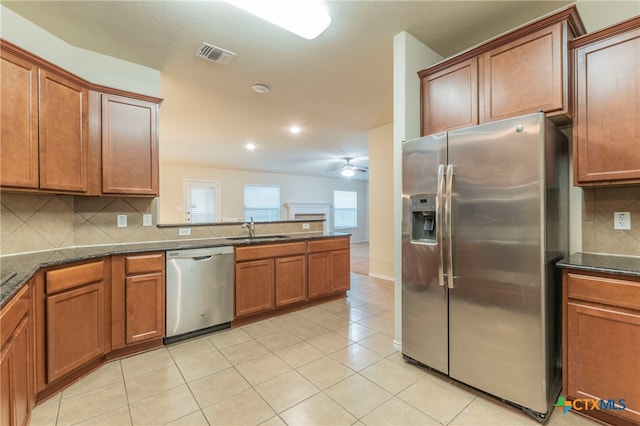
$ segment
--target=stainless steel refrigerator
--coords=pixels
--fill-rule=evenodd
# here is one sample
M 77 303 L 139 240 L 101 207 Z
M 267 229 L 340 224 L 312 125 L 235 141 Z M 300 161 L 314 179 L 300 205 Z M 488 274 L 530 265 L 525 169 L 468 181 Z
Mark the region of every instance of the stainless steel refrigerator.
M 538 113 L 424 137 L 403 143 L 402 306 L 402 349 L 405 359 L 415 361 L 519 407 L 541 421 L 545 420 L 561 390 L 561 319 L 560 315 L 561 279 L 554 263 L 568 254 L 568 159 L 566 138 L 542 113 Z

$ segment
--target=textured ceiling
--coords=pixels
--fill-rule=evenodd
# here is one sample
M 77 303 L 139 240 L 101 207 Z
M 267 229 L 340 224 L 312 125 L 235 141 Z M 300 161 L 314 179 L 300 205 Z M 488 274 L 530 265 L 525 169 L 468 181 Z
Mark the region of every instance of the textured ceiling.
M 161 161 L 331 177 L 338 177 L 338 172 L 327 170 L 340 166 L 340 157 L 355 157 L 355 165 L 368 165 L 368 130 L 393 122 L 392 80 L 392 47 L 394 35 L 405 30 L 444 57 L 449 56 L 549 12 L 568 5 L 568 1 L 328 1 L 332 22 L 326 31 L 313 41 L 300 38 L 223 2 L 173 1 L 3 1 L 2 4 L 72 45 L 161 70 L 161 96 L 165 99 L 161 111 Z M 237 53 L 237 57 L 226 67 L 196 58 L 195 53 L 203 40 Z M 270 87 L 270 93 L 259 95 L 249 89 L 253 83 L 264 83 Z M 286 127 L 295 123 L 304 129 L 298 136 L 288 135 Z M 246 153 L 241 145 L 251 140 L 258 146 L 254 152 Z

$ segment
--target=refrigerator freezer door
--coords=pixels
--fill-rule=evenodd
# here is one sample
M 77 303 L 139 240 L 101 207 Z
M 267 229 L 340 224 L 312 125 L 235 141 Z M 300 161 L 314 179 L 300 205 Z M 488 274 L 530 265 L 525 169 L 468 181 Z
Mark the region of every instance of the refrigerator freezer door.
M 442 185 L 438 186 L 438 171 L 443 169 L 447 163 L 446 152 L 446 133 L 443 133 L 405 142 L 403 146 L 403 212 L 402 235 L 402 343 L 403 353 L 419 362 L 444 373 L 448 373 L 448 352 L 447 291 L 445 286 L 440 285 L 439 274 L 442 270 L 442 240 L 441 236 L 442 224 L 442 197 L 436 197 L 436 223 L 432 225 L 438 234 L 431 242 L 412 241 L 412 213 L 411 196 L 419 194 L 429 194 L 436 195 L 441 192 Z
M 450 376 L 491 394 L 542 413 L 547 411 L 545 345 L 542 299 L 544 295 L 543 253 L 544 171 L 544 115 L 534 114 L 449 133 L 449 160 L 454 166 L 452 205 L 453 288 L 449 290 L 450 358 Z

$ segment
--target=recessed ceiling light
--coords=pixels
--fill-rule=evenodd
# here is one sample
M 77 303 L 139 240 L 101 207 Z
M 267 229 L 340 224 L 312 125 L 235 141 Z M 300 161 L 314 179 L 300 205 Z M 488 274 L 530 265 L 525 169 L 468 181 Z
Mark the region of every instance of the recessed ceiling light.
M 296 134 L 300 133 L 301 132 L 301 128 L 297 126 L 293 126 L 289 129 L 291 133 Z
M 251 143 L 247 143 L 245 146 L 246 149 L 250 151 L 256 150 L 255 149 L 255 144 Z
M 254 84 L 252 87 L 253 90 L 258 93 L 267 93 L 269 90 L 268 86 L 267 86 L 263 84 Z
M 277 2 L 273 2 L 261 0 L 227 0 L 227 2 L 278 26 L 307 39 L 314 39 L 326 29 L 331 22 L 331 18 L 329 14 L 326 6 L 322 0 L 291 1 Z

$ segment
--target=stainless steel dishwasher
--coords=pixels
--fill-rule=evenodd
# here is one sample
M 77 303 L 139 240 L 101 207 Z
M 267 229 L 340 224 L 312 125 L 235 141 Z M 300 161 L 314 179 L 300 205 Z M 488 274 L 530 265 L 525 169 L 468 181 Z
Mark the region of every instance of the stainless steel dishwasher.
M 170 343 L 225 328 L 229 327 L 233 317 L 234 295 L 234 277 L 233 246 L 167 251 L 166 256 L 166 332 L 165 343 Z

